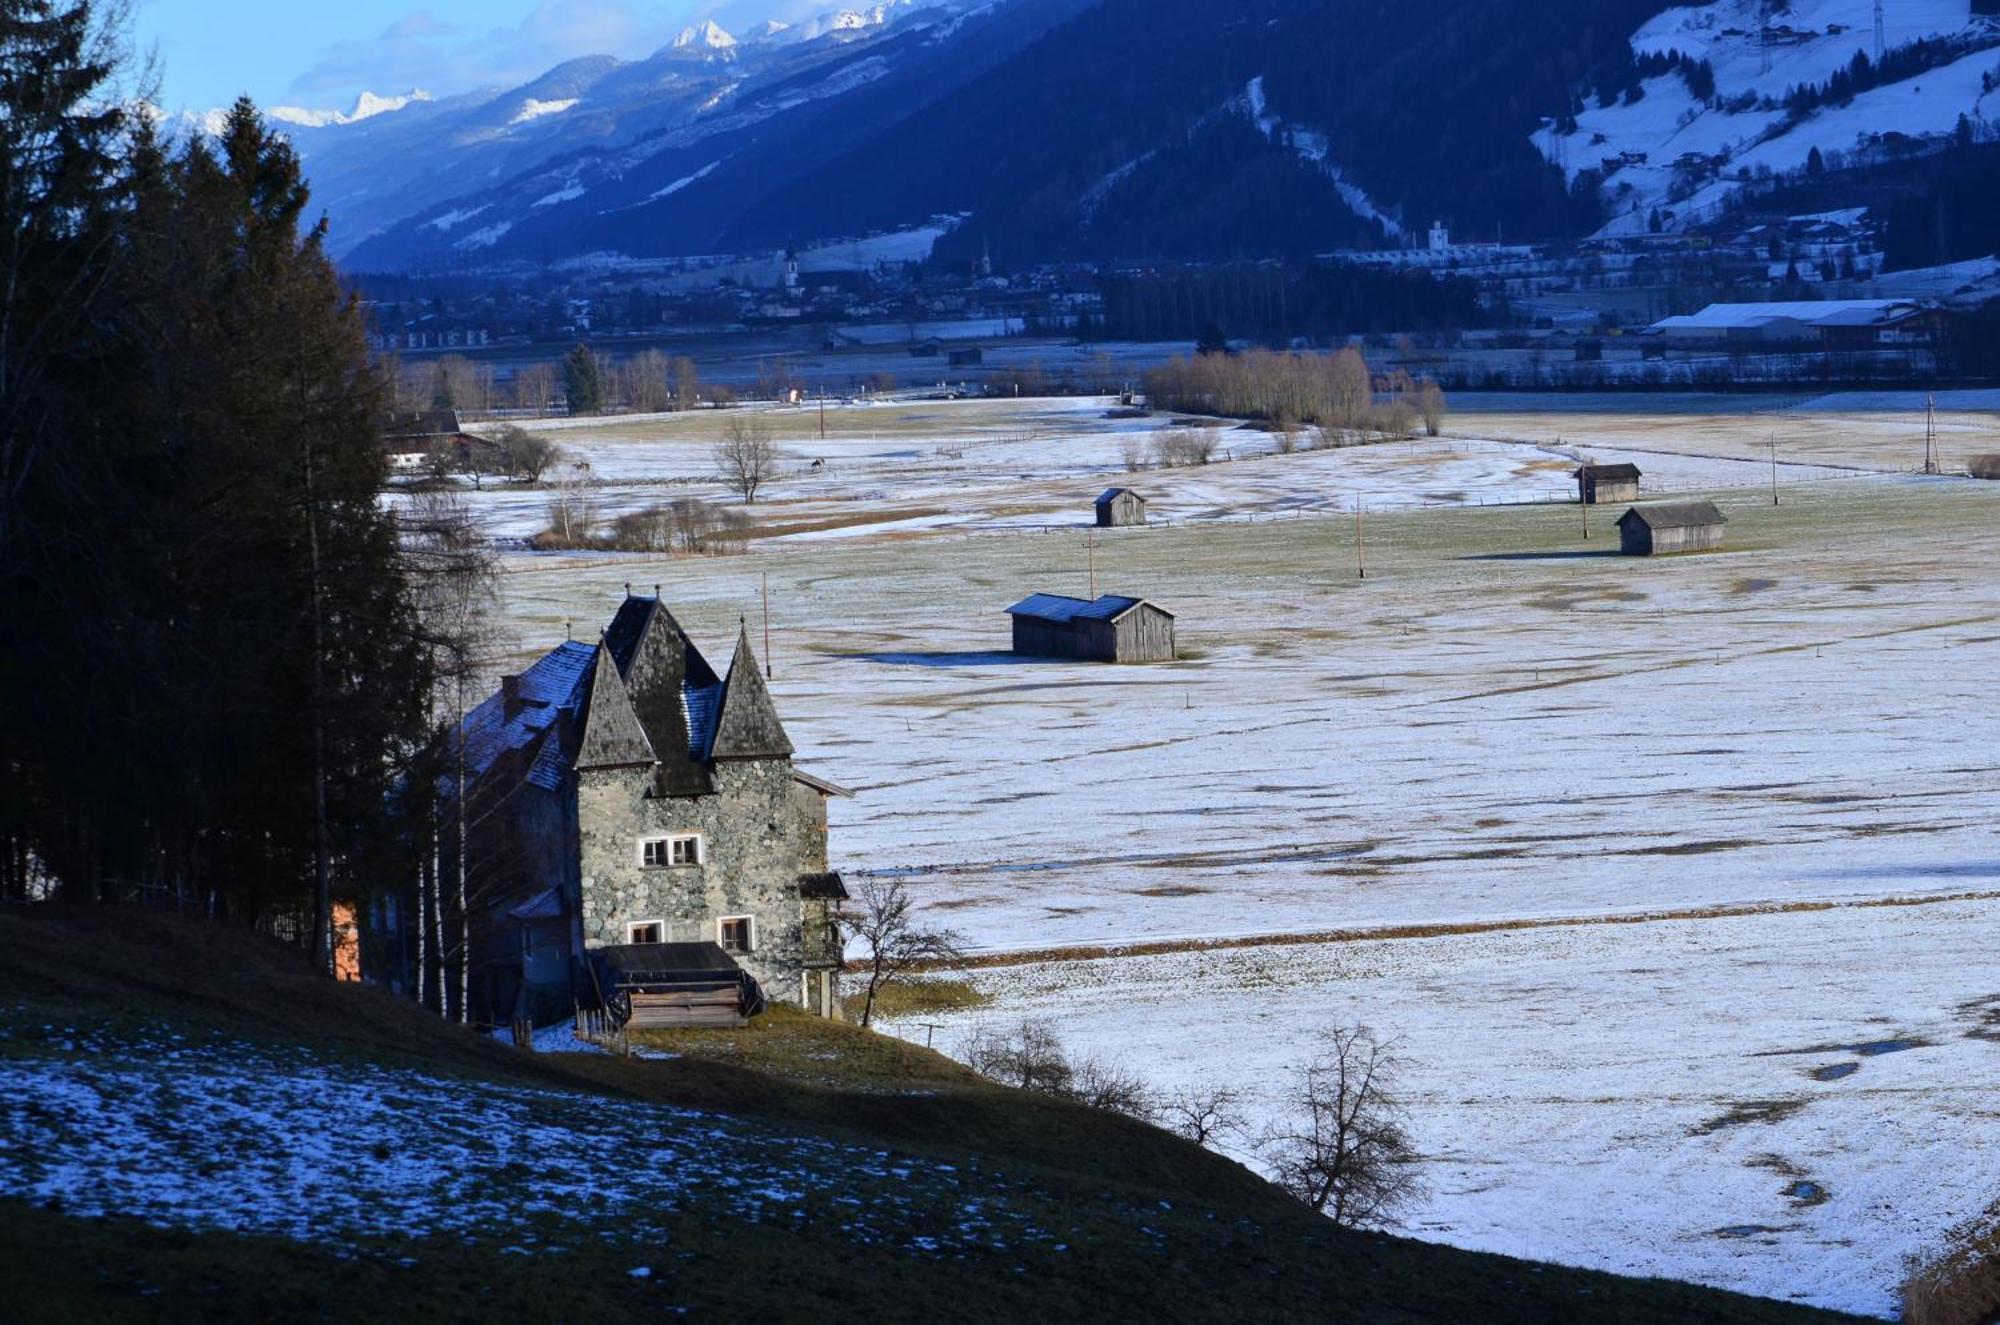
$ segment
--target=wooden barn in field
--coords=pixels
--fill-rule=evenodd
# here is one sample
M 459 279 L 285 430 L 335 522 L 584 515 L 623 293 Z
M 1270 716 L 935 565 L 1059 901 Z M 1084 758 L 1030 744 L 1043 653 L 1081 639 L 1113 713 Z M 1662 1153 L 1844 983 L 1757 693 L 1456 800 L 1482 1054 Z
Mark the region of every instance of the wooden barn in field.
M 1723 546 L 1726 518 L 1712 502 L 1704 500 L 1637 505 L 1629 509 L 1618 521 L 1622 552 L 1626 555 L 1646 556 L 1719 549 Z
M 1036 593 L 1007 610 L 1012 619 L 1013 652 L 1018 655 L 1123 663 L 1173 661 L 1176 657 L 1174 614 L 1142 599 L 1112 595 L 1090 600 Z
M 1628 463 L 1611 465 L 1583 464 L 1572 473 L 1578 484 L 1581 503 L 1586 504 L 1606 504 L 1639 500 L 1641 471 L 1634 465 Z
M 1097 527 L 1122 527 L 1145 525 L 1147 503 L 1144 497 L 1128 488 L 1117 487 L 1105 490 L 1094 502 Z

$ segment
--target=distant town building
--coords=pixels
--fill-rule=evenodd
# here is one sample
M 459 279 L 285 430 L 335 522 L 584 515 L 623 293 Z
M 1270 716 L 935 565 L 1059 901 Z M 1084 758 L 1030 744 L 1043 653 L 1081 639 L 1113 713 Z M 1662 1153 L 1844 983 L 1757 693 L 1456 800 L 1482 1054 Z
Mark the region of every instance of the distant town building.
M 1445 253 L 1451 248 L 1451 240 L 1449 230 L 1442 220 L 1434 221 L 1428 232 L 1428 249 L 1434 253 Z
M 1705 500 L 1635 505 L 1618 520 L 1622 551 L 1625 555 L 1646 556 L 1718 549 L 1723 546 L 1726 519 L 1712 502 Z
M 1931 327 L 1934 315 L 1926 306 L 1913 300 L 1877 299 L 1710 304 L 1697 313 L 1667 318 L 1653 324 L 1652 330 L 1678 341 L 1714 344 L 1756 344 L 1816 342 L 1835 349 L 1865 349 L 1887 344 L 1921 340 Z
M 1641 471 L 1633 464 L 1583 464 L 1572 473 L 1579 486 L 1580 501 L 1585 504 L 1595 504 L 1636 501 L 1640 494 Z
M 1012 619 L 1013 652 L 1018 655 L 1122 663 L 1173 661 L 1176 657 L 1174 614 L 1143 599 L 1110 595 L 1091 600 L 1037 593 L 1007 609 Z
M 1114 487 L 1105 491 L 1095 501 L 1095 522 L 1098 527 L 1124 527 L 1144 525 L 1146 521 L 1146 499 L 1128 488 Z

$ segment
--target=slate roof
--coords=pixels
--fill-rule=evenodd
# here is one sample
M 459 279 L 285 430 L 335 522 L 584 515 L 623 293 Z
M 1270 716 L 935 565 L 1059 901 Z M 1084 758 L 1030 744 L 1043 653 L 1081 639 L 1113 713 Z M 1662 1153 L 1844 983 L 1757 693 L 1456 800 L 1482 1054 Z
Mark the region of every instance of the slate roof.
M 1114 621 L 1142 604 L 1151 606 L 1171 618 L 1174 614 L 1142 599 L 1115 595 L 1103 595 L 1093 601 L 1059 595 L 1036 593 L 1007 609 L 1009 616 L 1025 616 L 1060 624 L 1081 620 Z
M 1122 487 L 1114 487 L 1105 490 L 1095 501 L 1094 506 L 1103 507 L 1109 505 L 1121 494 L 1129 494 L 1144 506 L 1146 500 L 1143 496 L 1128 488 Z
M 851 897 L 839 872 L 827 872 L 801 875 L 799 879 L 800 894 L 802 898 L 824 900 L 847 900 Z
M 464 731 L 466 768 L 470 777 L 481 778 L 506 756 L 517 754 L 532 760 L 526 778 L 549 791 L 560 788 L 566 769 L 561 758 L 562 732 L 542 745 L 543 738 L 562 722 L 579 718 L 595 649 L 572 640 L 552 650 L 518 678 L 518 709 L 509 715 L 505 693 L 496 693 L 466 715 Z
M 606 646 L 596 650 L 587 718 L 575 762 L 577 768 L 614 768 L 656 763 L 655 754 L 631 704 L 630 697 Z
M 1727 523 L 1726 518 L 1710 500 L 1647 504 L 1630 507 L 1617 523 L 1622 526 L 1628 520 L 1639 520 L 1654 530 L 1679 528 L 1700 527 Z
M 741 629 L 708 749 L 711 758 L 789 758 L 795 750 L 779 718 L 751 646 L 746 625 Z

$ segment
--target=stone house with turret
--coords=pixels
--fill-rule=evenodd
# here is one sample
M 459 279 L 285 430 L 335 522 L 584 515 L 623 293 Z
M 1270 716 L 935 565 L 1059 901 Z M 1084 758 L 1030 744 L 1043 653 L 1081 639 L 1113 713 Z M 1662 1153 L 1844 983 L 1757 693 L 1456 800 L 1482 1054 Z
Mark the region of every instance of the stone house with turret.
M 719 1024 L 779 1001 L 837 1016 L 841 946 L 836 919 L 845 888 L 828 867 L 827 801 L 850 793 L 800 769 L 745 630 L 724 675 L 719 677 L 663 602 L 629 594 L 595 645 L 566 641 L 502 686 L 466 718 L 464 758 L 471 1000 L 475 1021 L 547 1024 L 581 1011 L 639 1025 Z M 449 894 L 456 876 L 457 776 L 447 777 L 437 868 Z

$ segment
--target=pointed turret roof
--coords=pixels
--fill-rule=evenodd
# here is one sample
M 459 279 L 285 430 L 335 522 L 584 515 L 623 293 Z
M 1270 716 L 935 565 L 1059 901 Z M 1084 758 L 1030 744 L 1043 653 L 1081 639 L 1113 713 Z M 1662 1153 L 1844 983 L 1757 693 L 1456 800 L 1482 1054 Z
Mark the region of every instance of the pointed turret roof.
M 632 705 L 629 693 L 607 644 L 601 643 L 596 651 L 589 701 L 575 765 L 579 769 L 648 766 L 656 762 L 656 755 Z
M 789 758 L 795 751 L 781 723 L 751 647 L 746 624 L 742 629 L 724 686 L 723 698 L 710 751 L 711 759 L 766 759 Z

